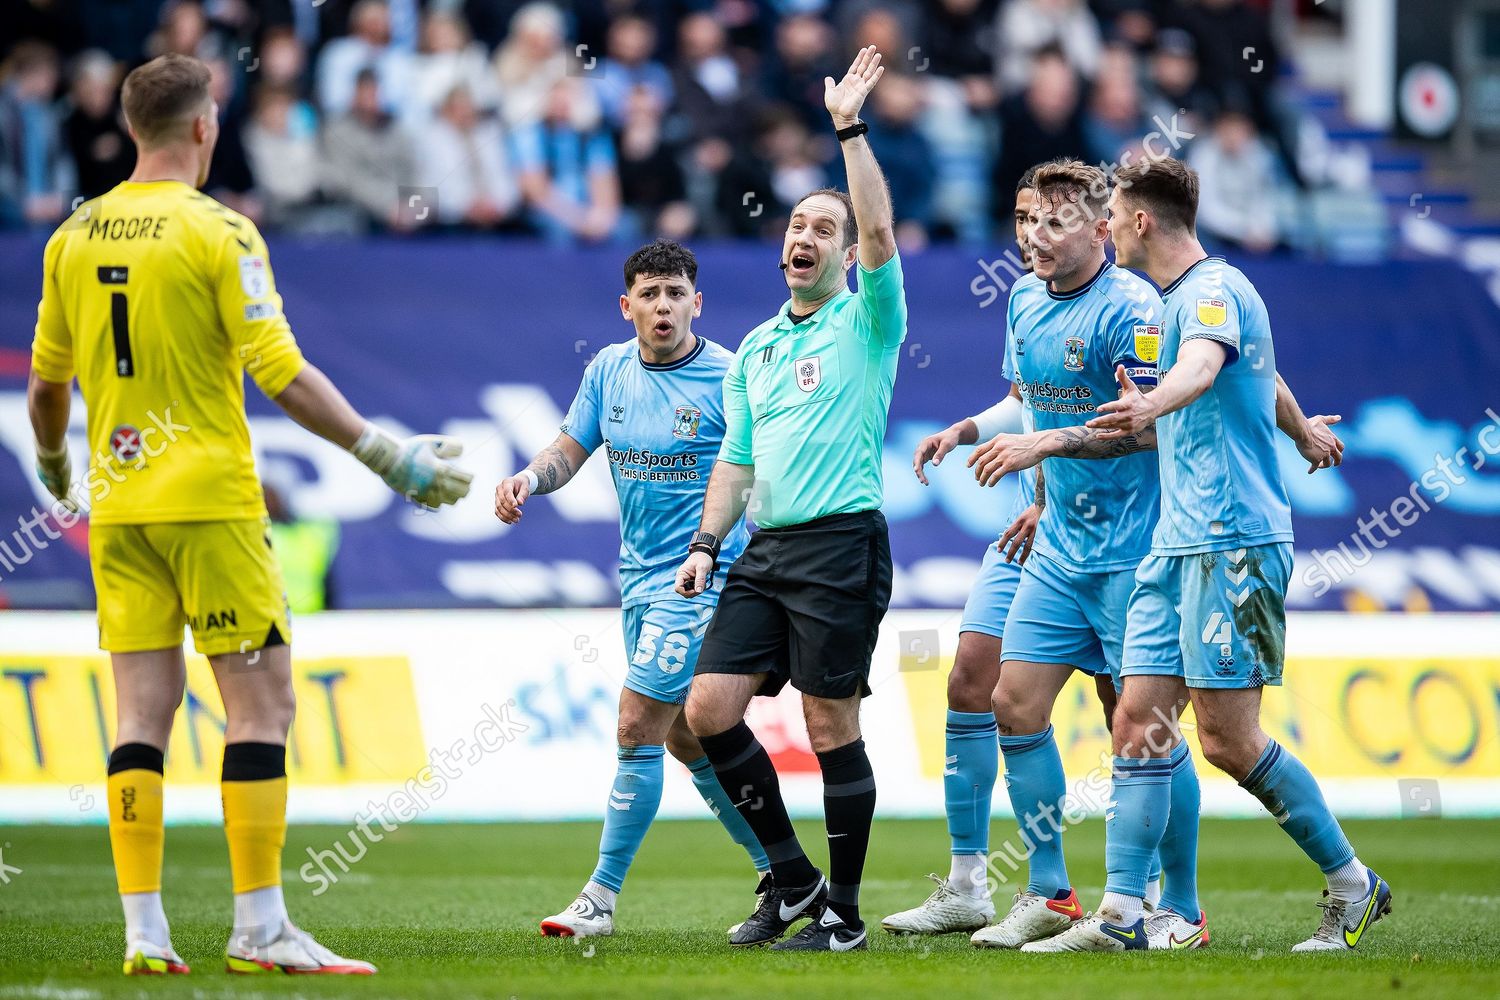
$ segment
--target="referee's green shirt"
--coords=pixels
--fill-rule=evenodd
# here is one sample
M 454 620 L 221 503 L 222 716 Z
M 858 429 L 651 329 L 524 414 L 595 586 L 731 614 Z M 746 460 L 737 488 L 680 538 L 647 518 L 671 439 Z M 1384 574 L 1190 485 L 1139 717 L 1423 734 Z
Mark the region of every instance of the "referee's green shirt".
M 760 527 L 786 527 L 829 515 L 878 509 L 883 502 L 882 446 L 901 347 L 906 335 L 907 315 L 900 258 L 896 255 L 875 270 L 858 269 L 858 292 L 843 291 L 800 324 L 789 319 L 790 299 L 776 317 L 758 326 L 744 339 L 724 381 L 726 429 L 719 460 L 754 467 L 756 487 L 748 515 Z

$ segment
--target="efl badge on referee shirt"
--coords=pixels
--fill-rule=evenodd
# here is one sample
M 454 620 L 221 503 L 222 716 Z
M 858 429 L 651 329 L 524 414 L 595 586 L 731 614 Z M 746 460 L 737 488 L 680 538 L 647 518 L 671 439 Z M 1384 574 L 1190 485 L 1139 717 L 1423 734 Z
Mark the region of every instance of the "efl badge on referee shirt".
M 1134 330 L 1134 344 L 1136 357 L 1147 363 L 1154 364 L 1159 360 L 1161 333 L 1161 327 L 1156 325 L 1135 325 Z
M 1070 337 L 1065 340 L 1064 347 L 1065 351 L 1064 366 L 1066 370 L 1075 372 L 1082 371 L 1084 366 L 1084 341 L 1077 337 Z
M 254 299 L 263 297 L 269 292 L 270 282 L 266 258 L 259 256 L 240 256 L 239 261 L 239 271 L 242 288 L 247 297 Z
M 812 356 L 794 360 L 793 368 L 797 387 L 806 394 L 815 390 L 821 383 L 821 360 L 819 356 Z
M 142 441 L 140 431 L 131 425 L 121 425 L 113 430 L 110 436 L 109 445 L 111 452 L 117 460 L 123 463 L 134 460 L 140 455 L 142 448 Z
M 684 405 L 676 408 L 673 430 L 674 436 L 680 439 L 696 439 L 702 414 L 699 408 Z
M 1204 327 L 1220 327 L 1227 321 L 1227 304 L 1225 300 L 1214 298 L 1203 298 L 1197 300 L 1197 319 Z

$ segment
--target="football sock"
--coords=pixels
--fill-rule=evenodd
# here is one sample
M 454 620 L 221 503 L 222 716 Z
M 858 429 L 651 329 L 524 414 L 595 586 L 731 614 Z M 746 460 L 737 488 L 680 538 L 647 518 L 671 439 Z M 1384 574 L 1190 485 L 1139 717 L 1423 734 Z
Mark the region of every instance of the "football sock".
M 1263 804 L 1282 828 L 1326 875 L 1342 868 L 1354 860 L 1354 851 L 1328 806 L 1314 777 L 1298 759 L 1273 740 L 1269 740 L 1256 764 L 1240 784 Z M 1358 899 L 1365 894 L 1362 886 Z
M 247 947 L 264 944 L 278 937 L 287 918 L 281 887 L 281 860 L 286 831 L 287 784 L 284 745 L 255 742 L 227 743 L 224 750 L 221 783 L 225 828 L 235 900 L 235 939 Z
M 170 940 L 160 892 L 163 861 L 163 789 L 164 751 L 142 743 L 127 743 L 115 748 L 109 758 L 107 779 L 110 841 L 126 925 L 126 941 L 143 939 L 164 946 Z
M 989 848 L 989 833 L 992 796 L 999 769 L 998 729 L 993 712 L 970 713 L 948 709 L 947 714 L 945 740 L 946 755 L 943 779 L 945 807 L 952 855 L 987 855 Z
M 1154 909 L 1160 907 L 1162 896 L 1162 889 L 1160 877 L 1159 876 L 1148 878 L 1143 898 L 1146 904 Z
M 1070 888 L 1062 847 L 1061 811 L 1066 793 L 1066 779 L 1051 725 L 1035 734 L 999 737 L 1000 748 L 1005 760 L 1005 783 L 1022 838 L 1030 850 L 1028 889 L 1050 900 Z
M 1156 758 L 1137 759 L 1115 756 L 1113 760 L 1112 796 L 1106 808 L 1106 895 L 1115 894 L 1136 898 L 1136 911 L 1144 896 L 1149 871 L 1171 809 L 1171 764 L 1168 759 Z
M 710 809 L 736 843 L 745 849 L 758 872 L 769 871 L 770 863 L 754 833 L 726 796 L 708 758 L 704 756 L 688 764 L 694 786 Z
M 1197 888 L 1197 861 L 1201 791 L 1192 755 L 1185 740 L 1180 740 L 1171 752 L 1170 811 L 1158 851 L 1163 868 L 1165 886 L 1160 898 L 1160 903 L 1187 919 L 1196 922 L 1201 911 Z
M 600 904 L 603 909 L 611 913 L 615 910 L 618 895 L 616 891 L 592 878 L 584 886 L 583 893 L 592 897 Z
M 987 856 L 982 854 L 952 854 L 947 884 L 954 891 L 977 898 L 987 898 L 991 894 L 988 883 Z
M 1367 867 L 1355 857 L 1348 863 L 1332 872 L 1327 873 L 1327 882 L 1330 895 L 1347 903 L 1356 903 L 1370 893 L 1370 886 Z
M 268 944 L 280 936 L 283 927 L 287 920 L 287 915 L 282 886 L 275 885 L 249 891 L 236 893 L 234 897 L 234 933 L 237 943 L 249 947 L 256 947 Z
M 170 931 L 164 911 L 160 892 L 143 892 L 120 895 L 126 922 L 126 943 L 143 940 L 164 947 L 170 943 Z
M 609 796 L 597 865 L 591 879 L 617 893 L 621 890 L 628 870 L 658 810 L 662 795 L 665 747 L 660 744 L 617 748 L 617 771 Z
M 1106 890 L 1100 905 L 1100 913 L 1117 926 L 1128 927 L 1144 917 L 1143 898 L 1141 897 Z
M 875 780 L 863 739 L 858 739 L 844 746 L 817 755 L 824 783 L 825 821 L 830 855 L 828 905 L 849 927 L 856 929 L 862 926 L 858 905 L 860 883 L 867 852 L 876 801 Z
M 724 732 L 698 739 L 711 762 L 721 785 L 762 846 L 769 860 L 773 883 L 782 887 L 800 887 L 814 882 L 819 876 L 797 839 L 780 793 L 779 782 L 771 759 L 743 720 Z

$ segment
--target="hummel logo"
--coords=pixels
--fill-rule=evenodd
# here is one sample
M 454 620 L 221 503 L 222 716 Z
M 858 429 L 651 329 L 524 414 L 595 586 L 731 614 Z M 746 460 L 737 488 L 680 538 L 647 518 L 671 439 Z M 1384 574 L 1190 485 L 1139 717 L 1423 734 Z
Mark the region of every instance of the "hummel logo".
M 637 797 L 637 793 L 623 793 L 616 790 L 611 790 L 609 801 L 609 806 L 613 809 L 620 811 L 628 811 L 631 807 L 633 800 Z

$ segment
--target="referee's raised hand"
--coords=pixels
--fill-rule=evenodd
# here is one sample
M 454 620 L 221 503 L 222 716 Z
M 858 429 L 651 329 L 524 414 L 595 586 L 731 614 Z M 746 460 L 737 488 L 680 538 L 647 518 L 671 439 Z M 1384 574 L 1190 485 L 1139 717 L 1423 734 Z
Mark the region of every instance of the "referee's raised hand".
M 825 106 L 837 125 L 843 126 L 851 123 L 857 118 L 866 98 L 883 74 L 882 57 L 873 44 L 860 50 L 843 78 L 837 82 L 831 77 L 825 77 Z

